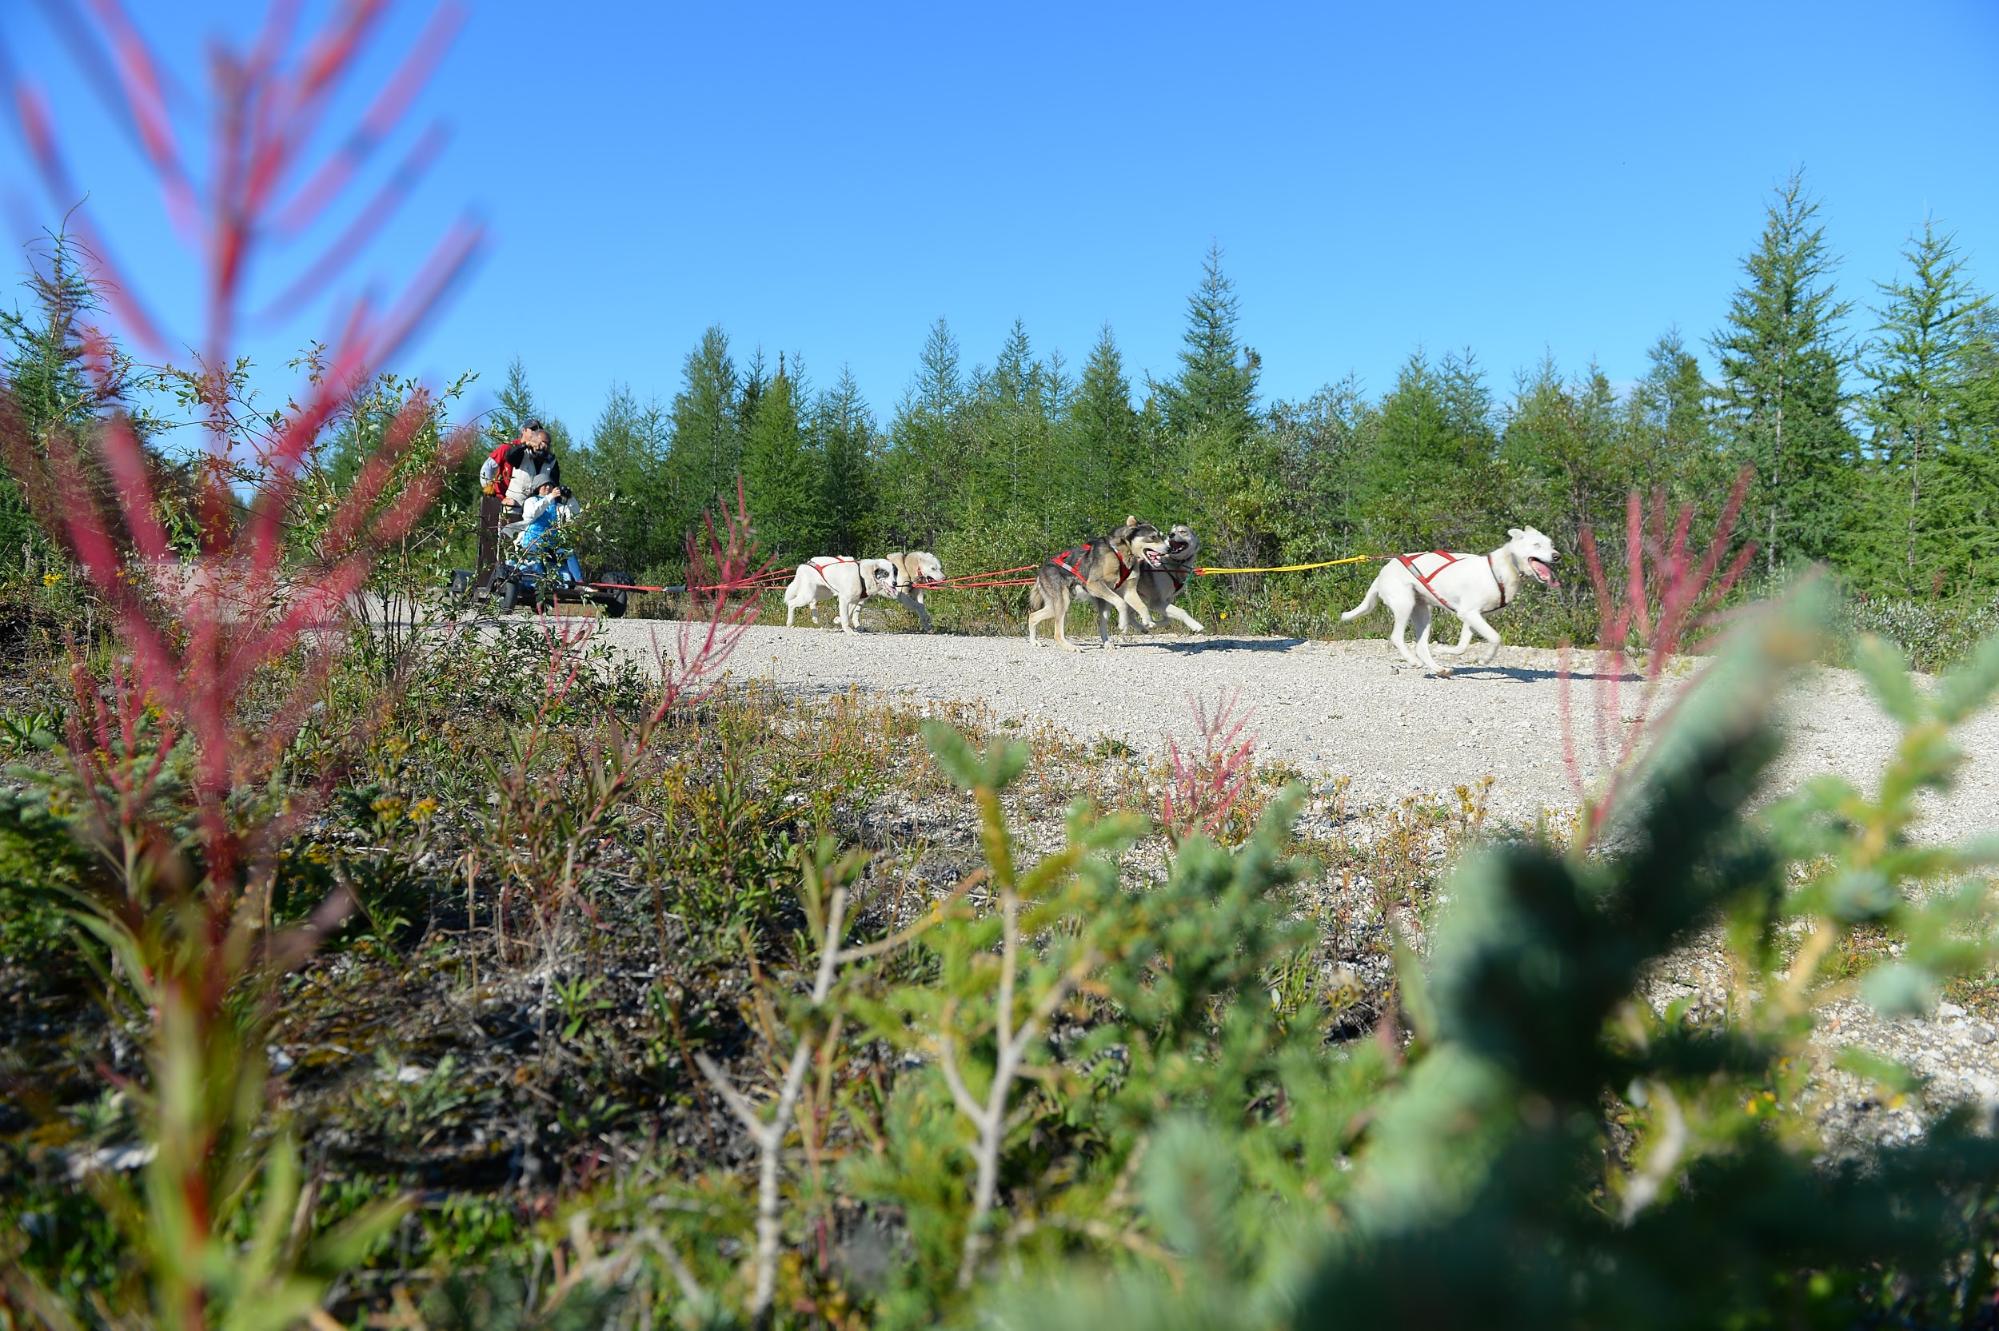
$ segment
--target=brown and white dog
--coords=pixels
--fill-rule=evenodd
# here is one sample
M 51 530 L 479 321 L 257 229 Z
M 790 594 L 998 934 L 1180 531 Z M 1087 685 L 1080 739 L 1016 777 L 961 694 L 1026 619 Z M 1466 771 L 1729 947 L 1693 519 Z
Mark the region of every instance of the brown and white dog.
M 893 598 L 918 616 L 920 629 L 928 633 L 932 626 L 932 619 L 924 603 L 924 584 L 940 582 L 945 578 L 941 562 L 935 554 L 923 551 L 891 552 L 883 558 L 897 569 L 899 587 Z
M 1110 647 L 1109 616 L 1114 609 L 1122 622 L 1127 609 L 1137 613 L 1146 630 L 1153 627 L 1152 615 L 1132 581 L 1135 570 L 1158 565 L 1169 543 L 1156 527 L 1130 515 L 1124 524 L 1107 535 L 1094 538 L 1049 558 L 1038 571 L 1029 598 L 1028 639 L 1031 646 L 1036 642 L 1036 625 L 1052 619 L 1055 642 L 1067 650 L 1077 647 L 1067 638 L 1065 624 L 1072 597 L 1080 594 L 1094 601 L 1101 643 Z

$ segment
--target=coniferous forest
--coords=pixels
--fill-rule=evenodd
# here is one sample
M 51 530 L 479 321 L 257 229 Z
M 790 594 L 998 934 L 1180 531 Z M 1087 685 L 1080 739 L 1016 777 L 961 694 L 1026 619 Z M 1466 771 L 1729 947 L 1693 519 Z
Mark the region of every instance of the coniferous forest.
M 740 473 L 765 551 L 784 564 L 824 553 L 936 549 L 950 572 L 1017 566 L 1114 524 L 1126 510 L 1197 527 L 1209 565 L 1262 565 L 1439 546 L 1484 550 L 1511 524 L 1533 523 L 1573 553 L 1584 525 L 1621 534 L 1625 494 L 1634 488 L 1693 503 L 1710 520 L 1744 465 L 1755 472 L 1740 531 L 1758 543 L 1757 570 L 1771 578 L 1810 560 L 1830 564 L 1864 603 L 1887 599 L 1976 608 L 1999 583 L 1999 316 L 1945 223 L 1925 220 L 1908 239 L 1899 270 L 1865 279 L 1841 272 L 1806 180 L 1794 176 L 1772 192 L 1762 233 L 1746 243 L 1725 325 L 1713 330 L 1662 329 L 1635 384 L 1616 385 L 1595 365 L 1538 364 L 1501 383 L 1475 350 L 1413 350 L 1384 393 L 1338 377 L 1301 402 L 1262 397 L 1253 321 L 1215 248 L 1206 255 L 1189 299 L 1178 372 L 1166 380 L 1135 377 L 1108 326 L 1078 366 L 1018 321 L 988 359 L 961 344 L 943 317 L 927 331 L 908 389 L 885 413 L 866 401 L 845 369 L 823 372 L 796 354 L 741 347 L 716 325 L 687 354 L 670 394 L 615 386 L 592 421 L 534 396 L 531 366 L 509 366 L 486 433 L 505 438 L 527 417 L 548 416 L 601 532 L 600 551 L 622 566 L 662 579 L 679 571 L 681 536 Z

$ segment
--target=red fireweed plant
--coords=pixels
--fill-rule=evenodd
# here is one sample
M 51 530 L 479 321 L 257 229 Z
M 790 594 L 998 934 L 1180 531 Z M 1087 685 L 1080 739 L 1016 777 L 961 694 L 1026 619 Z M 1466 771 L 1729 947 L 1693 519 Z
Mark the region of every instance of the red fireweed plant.
M 1175 739 L 1168 739 L 1168 782 L 1161 795 L 1159 821 L 1173 847 L 1195 834 L 1218 837 L 1232 812 L 1250 788 L 1257 735 L 1247 730 L 1255 709 L 1236 713 L 1241 696 L 1238 691 L 1219 695 L 1211 712 L 1204 701 L 1190 696 L 1199 750 L 1184 754 Z
M 1655 492 L 1647 503 L 1635 489 L 1626 497 L 1625 574 L 1621 588 L 1613 589 L 1592 527 L 1583 526 L 1579 542 L 1598 608 L 1600 627 L 1590 691 L 1593 749 L 1601 784 L 1592 791 L 1578 749 L 1571 651 L 1563 647 L 1558 678 L 1565 769 L 1579 805 L 1578 849 L 1592 845 L 1625 788 L 1643 739 L 1670 711 L 1670 706 L 1657 715 L 1668 668 L 1675 654 L 1705 650 L 1723 604 L 1757 549 L 1753 541 L 1743 544 L 1725 566 L 1721 565 L 1754 474 L 1747 466 L 1736 477 L 1704 551 L 1691 546 L 1692 503 L 1672 514 L 1663 492 Z M 1635 698 L 1628 695 L 1626 685 L 1635 685 Z
M 174 81 L 117 0 L 91 0 L 86 13 L 49 5 L 92 87 L 133 141 L 161 190 L 168 222 L 199 263 L 203 311 L 180 333 L 120 267 L 85 203 L 69 214 L 124 338 L 155 355 L 196 347 L 194 369 L 172 373 L 187 388 L 205 439 L 191 469 L 191 520 L 170 540 L 154 475 L 132 418 L 118 411 L 85 432 L 36 434 L 0 392 L 0 448 L 38 514 L 88 578 L 119 659 L 101 679 L 72 645 L 73 706 L 65 734 L 80 838 L 101 856 L 78 920 L 108 953 L 113 997 L 124 992 L 148 1035 L 144 1078 L 117 1073 L 137 1103 L 150 1157 L 136 1192 L 100 1179 L 99 1193 L 126 1231 L 134 1265 L 108 1299 L 173 1328 L 291 1325 L 316 1311 L 324 1273 L 353 1259 L 383 1214 L 311 1248 L 313 1195 L 286 1136 L 268 1134 L 266 1044 L 278 979 L 343 915 L 343 901 L 329 898 L 302 928 L 277 935 L 268 906 L 280 848 L 317 801 L 270 794 L 282 757 L 309 717 L 340 644 L 337 615 L 363 589 L 376 554 L 414 529 L 436 496 L 445 468 L 400 469 L 434 405 L 421 391 L 404 403 L 307 559 L 288 559 L 288 511 L 316 443 L 354 395 L 406 347 L 471 262 L 483 235 L 471 222 L 454 223 L 395 301 L 349 300 L 320 373 L 260 440 L 248 440 L 231 408 L 253 271 L 296 264 L 298 273 L 258 317 L 287 319 L 340 284 L 358 253 L 411 191 L 440 141 L 435 127 L 324 251 L 301 254 L 309 235 L 344 202 L 378 147 L 392 140 L 460 22 L 455 6 L 441 8 L 351 129 L 331 122 L 335 95 L 356 78 L 364 45 L 390 8 L 385 0 L 345 0 L 308 40 L 295 41 L 299 5 L 278 0 L 249 47 L 211 46 L 205 99 Z M 69 170 L 43 90 L 26 77 L 5 88 L 29 151 L 56 207 L 85 196 Z M 81 335 L 85 366 L 106 377 L 118 360 L 109 332 L 89 327 Z M 190 156 L 188 123 L 208 125 L 204 164 Z M 248 1245 L 229 1239 L 254 1201 Z M 464 432 L 443 449 L 445 467 L 470 443 Z

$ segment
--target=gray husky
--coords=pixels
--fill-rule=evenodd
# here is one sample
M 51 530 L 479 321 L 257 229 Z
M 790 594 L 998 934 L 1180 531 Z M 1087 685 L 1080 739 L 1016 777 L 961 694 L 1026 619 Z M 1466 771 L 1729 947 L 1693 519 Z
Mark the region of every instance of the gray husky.
M 1187 632 L 1204 633 L 1204 626 L 1174 603 L 1194 574 L 1200 542 L 1190 527 L 1183 523 L 1175 525 L 1168 535 L 1166 549 L 1157 563 L 1148 564 L 1135 571 L 1132 581 L 1140 600 L 1155 619 L 1164 618 L 1178 622 Z M 1125 631 L 1127 623 L 1122 602 L 1120 608 L 1120 634 Z
M 1039 570 L 1030 593 L 1027 629 L 1030 646 L 1036 642 L 1036 625 L 1052 619 L 1056 643 L 1068 650 L 1077 647 L 1066 636 L 1065 623 L 1073 596 L 1079 593 L 1094 601 L 1101 643 L 1110 646 L 1108 619 L 1114 609 L 1123 625 L 1127 610 L 1136 612 L 1146 630 L 1153 627 L 1153 618 L 1133 581 L 1134 571 L 1158 566 L 1170 543 L 1154 526 L 1129 515 L 1125 523 L 1106 536 L 1096 537 L 1049 558 Z

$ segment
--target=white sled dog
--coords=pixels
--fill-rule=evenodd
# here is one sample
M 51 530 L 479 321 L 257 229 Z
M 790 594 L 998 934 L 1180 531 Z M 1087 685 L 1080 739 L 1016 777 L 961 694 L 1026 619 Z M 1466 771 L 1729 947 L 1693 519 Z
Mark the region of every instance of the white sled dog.
M 836 623 L 844 632 L 858 632 L 859 605 L 870 596 L 896 597 L 899 589 L 896 567 L 887 560 L 824 556 L 799 564 L 783 598 L 787 610 L 786 625 L 791 627 L 796 609 L 809 608 L 814 626 L 818 624 L 818 602 L 823 599 L 836 599 Z
M 932 619 L 925 606 L 923 584 L 941 582 L 944 577 L 941 561 L 931 551 L 891 552 L 883 558 L 897 570 L 899 588 L 893 598 L 918 616 L 920 629 L 925 632 L 931 631 Z
M 1502 641 L 1484 616 L 1510 604 L 1530 579 L 1548 587 L 1558 585 L 1550 566 L 1558 557 L 1548 536 L 1534 528 L 1508 528 L 1509 542 L 1486 555 L 1435 551 L 1399 555 L 1383 566 L 1360 604 L 1340 617 L 1352 621 L 1384 602 L 1395 616 L 1390 641 L 1408 664 L 1425 666 L 1441 678 L 1452 673 L 1435 662 L 1429 642 L 1434 609 L 1443 608 L 1457 615 L 1463 624 L 1458 646 L 1436 650 L 1457 654 L 1465 652 L 1474 631 L 1490 645 L 1481 664 L 1490 664 Z M 1414 655 L 1404 635 L 1412 620 L 1418 632 Z

